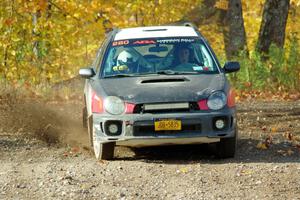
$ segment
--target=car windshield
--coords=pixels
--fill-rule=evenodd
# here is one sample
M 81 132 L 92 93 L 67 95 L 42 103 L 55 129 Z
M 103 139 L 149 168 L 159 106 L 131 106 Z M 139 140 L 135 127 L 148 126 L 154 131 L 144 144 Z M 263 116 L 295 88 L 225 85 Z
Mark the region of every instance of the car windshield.
M 200 38 L 194 37 L 182 37 L 180 38 L 154 38 L 144 39 L 124 40 L 114 41 L 110 43 L 102 68 L 102 77 L 122 77 L 137 76 L 157 74 L 186 74 L 219 73 L 216 63 L 207 47 Z

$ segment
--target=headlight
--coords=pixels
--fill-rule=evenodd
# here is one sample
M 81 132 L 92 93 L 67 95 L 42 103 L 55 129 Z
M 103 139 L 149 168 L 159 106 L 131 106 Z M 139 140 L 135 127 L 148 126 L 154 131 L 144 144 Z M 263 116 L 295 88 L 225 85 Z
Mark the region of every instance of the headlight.
M 209 97 L 207 103 L 208 107 L 213 110 L 218 110 L 224 107 L 226 103 L 227 99 L 225 93 L 221 91 L 219 91 L 212 93 Z
M 107 112 L 111 114 L 116 115 L 122 114 L 125 110 L 125 105 L 124 101 L 119 98 L 115 96 L 110 96 L 106 98 L 105 97 L 104 103 L 104 107 Z

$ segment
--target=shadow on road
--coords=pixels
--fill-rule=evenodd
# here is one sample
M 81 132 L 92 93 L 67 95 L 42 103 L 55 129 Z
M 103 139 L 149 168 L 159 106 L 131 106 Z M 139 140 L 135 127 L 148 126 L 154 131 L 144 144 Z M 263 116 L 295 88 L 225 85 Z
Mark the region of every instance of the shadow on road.
M 144 162 L 163 163 L 168 164 L 187 164 L 192 162 L 209 163 L 217 164 L 232 163 L 255 163 L 259 162 L 272 163 L 300 162 L 300 151 L 287 142 L 283 142 L 276 144 L 272 144 L 269 149 L 259 149 L 255 146 L 260 142 L 258 140 L 248 139 L 239 139 L 238 142 L 238 147 L 236 155 L 234 158 L 224 159 L 220 159 L 215 156 L 216 149 L 214 144 L 210 144 L 174 146 L 151 147 L 143 148 L 136 148 L 131 150 L 135 153 L 135 156 L 127 156 L 122 153 L 116 156 L 116 160 L 128 160 L 126 161 L 135 160 L 140 160 Z

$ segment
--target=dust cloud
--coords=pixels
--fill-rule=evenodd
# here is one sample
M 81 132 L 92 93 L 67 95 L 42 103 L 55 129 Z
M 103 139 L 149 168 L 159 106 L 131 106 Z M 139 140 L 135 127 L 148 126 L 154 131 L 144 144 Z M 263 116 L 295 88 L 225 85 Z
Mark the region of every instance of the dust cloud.
M 56 101 L 49 102 L 33 100 L 27 100 L 24 102 L 4 103 L 0 105 L 0 123 L 1 133 L 5 132 L 11 134 L 25 134 L 47 142 L 50 145 L 54 144 L 59 145 L 82 146 L 88 146 L 88 142 L 87 131 L 82 126 L 81 110 L 82 106 L 80 102 Z

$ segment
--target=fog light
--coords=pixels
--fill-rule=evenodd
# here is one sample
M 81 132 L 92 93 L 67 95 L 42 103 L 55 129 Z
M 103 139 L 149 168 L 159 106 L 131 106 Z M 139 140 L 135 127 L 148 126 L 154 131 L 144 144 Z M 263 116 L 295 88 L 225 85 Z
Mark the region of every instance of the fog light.
M 225 123 L 223 119 L 219 119 L 215 121 L 215 125 L 217 129 L 223 129 L 225 127 Z
M 108 128 L 110 133 L 115 134 L 118 132 L 118 126 L 115 124 L 110 124 Z
M 115 120 L 109 120 L 104 123 L 104 133 L 108 136 L 120 136 L 122 133 L 122 127 L 123 121 Z

